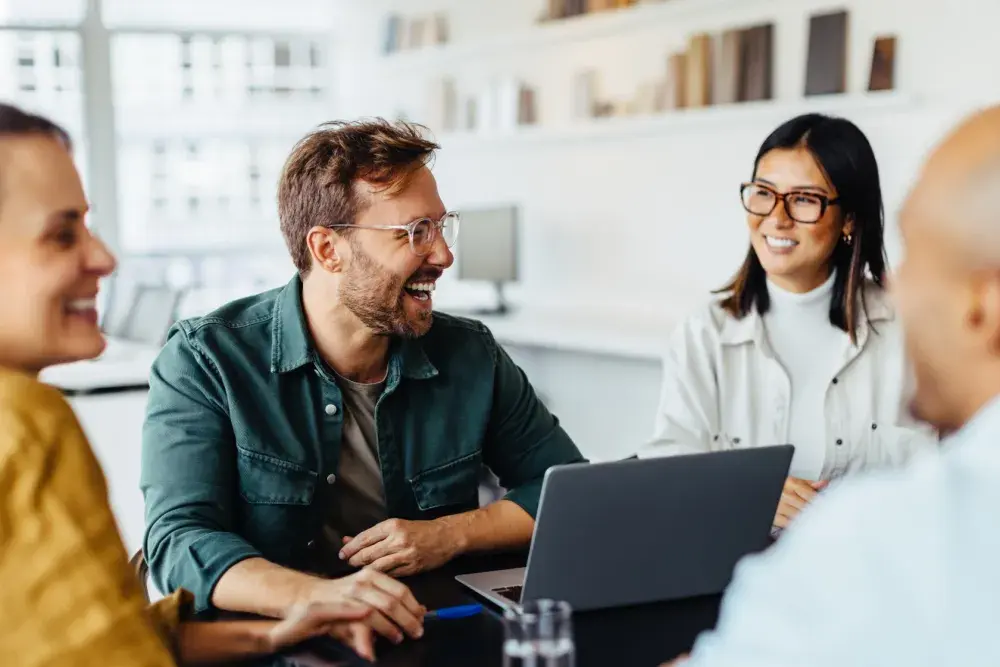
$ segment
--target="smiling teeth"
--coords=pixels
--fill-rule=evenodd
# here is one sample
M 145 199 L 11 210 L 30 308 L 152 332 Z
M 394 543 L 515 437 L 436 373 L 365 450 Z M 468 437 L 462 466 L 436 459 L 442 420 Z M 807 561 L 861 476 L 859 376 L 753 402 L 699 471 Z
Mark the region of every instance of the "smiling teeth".
M 433 292 L 435 289 L 435 283 L 411 283 L 406 285 L 405 284 L 405 288 L 410 290 L 426 292 Z
M 765 236 L 766 241 L 769 246 L 779 248 L 787 248 L 797 246 L 799 243 L 791 239 L 781 238 L 777 238 Z
M 68 309 L 75 311 L 86 311 L 95 309 L 97 305 L 96 299 L 76 299 L 68 302 Z

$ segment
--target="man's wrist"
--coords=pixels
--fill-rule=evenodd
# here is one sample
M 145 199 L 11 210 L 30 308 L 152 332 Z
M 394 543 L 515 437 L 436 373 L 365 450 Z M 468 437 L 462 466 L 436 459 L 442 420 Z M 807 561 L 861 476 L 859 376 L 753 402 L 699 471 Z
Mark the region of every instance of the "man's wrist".
M 317 602 L 324 602 L 329 601 L 322 599 L 322 584 L 329 580 L 302 573 L 298 573 L 300 577 L 295 586 L 295 593 L 293 597 L 294 602 L 292 606 L 307 605 Z M 286 609 L 282 616 L 283 617 L 287 616 L 289 609 Z
M 434 520 L 445 530 L 444 539 L 452 550 L 452 557 L 456 557 L 467 553 L 471 548 L 470 538 L 466 529 L 468 521 L 461 521 L 462 515 L 455 515 L 451 516 L 447 516 Z

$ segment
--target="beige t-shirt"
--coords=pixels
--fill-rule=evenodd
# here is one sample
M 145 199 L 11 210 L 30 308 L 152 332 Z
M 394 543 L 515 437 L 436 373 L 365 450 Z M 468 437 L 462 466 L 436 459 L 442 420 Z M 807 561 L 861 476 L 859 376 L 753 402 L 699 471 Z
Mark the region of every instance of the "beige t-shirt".
M 339 465 L 333 489 L 330 518 L 324 528 L 325 536 L 335 552 L 342 546 L 342 536 L 354 536 L 387 518 L 384 491 L 378 454 L 375 424 L 375 406 L 384 389 L 385 383 L 360 384 L 335 375 L 337 384 L 343 396 L 343 423 Z

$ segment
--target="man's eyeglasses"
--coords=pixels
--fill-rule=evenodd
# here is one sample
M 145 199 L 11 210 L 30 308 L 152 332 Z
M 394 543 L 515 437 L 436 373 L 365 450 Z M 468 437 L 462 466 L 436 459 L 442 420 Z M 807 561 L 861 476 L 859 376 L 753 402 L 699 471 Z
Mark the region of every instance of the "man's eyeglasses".
M 365 225 L 343 224 L 329 225 L 329 228 L 346 228 L 405 231 L 408 235 L 411 249 L 417 256 L 427 256 L 432 250 L 439 233 L 448 248 L 452 248 L 457 240 L 460 220 L 459 212 L 448 212 L 439 221 L 428 218 L 421 218 L 404 225 Z
M 832 199 L 821 194 L 801 191 L 793 191 L 782 194 L 771 187 L 760 183 L 742 183 L 740 189 L 742 204 L 746 211 L 754 215 L 763 216 L 770 215 L 776 207 L 779 200 L 783 201 L 786 212 L 789 218 L 798 223 L 813 224 L 821 219 L 830 205 L 837 205 L 840 201 L 839 197 Z

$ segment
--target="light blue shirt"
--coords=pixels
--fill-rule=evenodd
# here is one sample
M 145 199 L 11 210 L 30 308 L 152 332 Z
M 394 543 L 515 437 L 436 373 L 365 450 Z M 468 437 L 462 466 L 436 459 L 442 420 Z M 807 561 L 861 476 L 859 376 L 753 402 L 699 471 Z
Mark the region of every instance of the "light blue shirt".
M 724 600 L 717 629 L 700 636 L 685 667 L 747 667 L 948 666 L 1000 666 L 1000 399 L 996 399 L 938 450 L 918 457 L 905 469 L 881 472 L 845 480 L 814 503 L 770 551 L 741 561 Z

